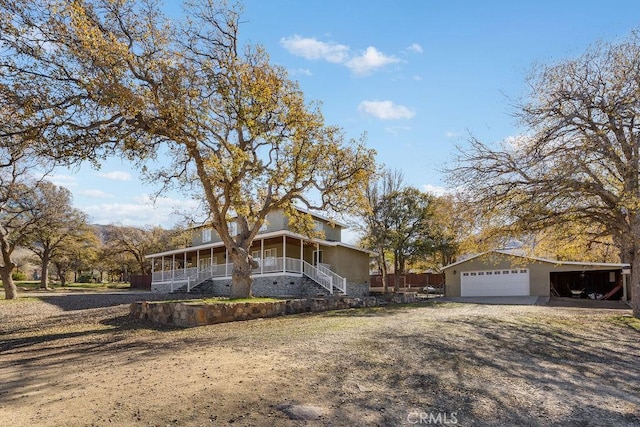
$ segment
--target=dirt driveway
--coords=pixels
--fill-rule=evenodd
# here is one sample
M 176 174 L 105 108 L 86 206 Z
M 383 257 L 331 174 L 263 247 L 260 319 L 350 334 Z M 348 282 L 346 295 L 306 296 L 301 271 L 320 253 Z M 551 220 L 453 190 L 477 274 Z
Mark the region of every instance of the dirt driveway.
M 189 329 L 162 328 L 128 319 L 127 298 L 102 295 L 31 299 L 0 303 L 0 424 L 14 426 L 84 426 L 89 425 L 192 426 L 316 426 L 481 425 L 640 426 L 640 322 L 629 319 L 630 310 L 598 310 L 561 307 L 464 305 L 452 303 L 393 308 L 352 310 L 215 325 Z

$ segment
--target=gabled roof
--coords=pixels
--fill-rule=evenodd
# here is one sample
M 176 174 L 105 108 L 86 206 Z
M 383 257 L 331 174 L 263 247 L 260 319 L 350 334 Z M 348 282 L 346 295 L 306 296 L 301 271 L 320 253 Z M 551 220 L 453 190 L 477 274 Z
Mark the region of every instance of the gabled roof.
M 296 210 L 305 214 L 312 216 L 313 218 L 325 221 L 330 225 L 337 226 L 344 229 L 348 229 L 349 225 L 344 222 L 338 220 L 324 215 L 318 212 L 311 211 L 305 208 L 295 206 Z M 188 228 L 195 230 L 201 228 L 205 228 L 210 226 L 211 220 L 210 218 L 201 223 Z M 284 215 L 284 211 L 280 208 L 272 210 L 271 212 L 281 211 Z M 232 220 L 236 218 L 237 217 L 233 217 Z
M 443 267 L 442 271 L 450 268 L 491 253 L 497 253 L 502 255 L 532 260 L 533 261 L 547 263 L 555 265 L 573 265 L 580 266 L 620 268 L 625 268 L 629 267 L 629 264 L 619 263 L 600 263 L 576 261 L 565 261 L 555 260 L 524 255 L 511 252 L 504 250 L 490 250 L 492 251 L 487 251 L 456 262 Z

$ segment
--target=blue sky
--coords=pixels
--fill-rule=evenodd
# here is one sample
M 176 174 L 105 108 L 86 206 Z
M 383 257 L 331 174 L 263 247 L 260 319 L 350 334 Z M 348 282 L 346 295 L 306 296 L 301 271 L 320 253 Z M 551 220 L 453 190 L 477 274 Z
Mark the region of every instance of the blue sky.
M 300 85 L 308 101 L 320 100 L 327 124 L 342 126 L 348 137 L 357 138 L 366 131 L 368 145 L 378 152 L 378 162 L 403 171 L 406 183 L 426 191 L 441 192 L 444 188 L 442 169 L 453 160 L 454 144 L 463 144 L 470 133 L 484 141 L 496 142 L 523 132 L 512 117 L 514 102 L 527 94 L 525 79 L 534 64 L 549 64 L 580 55 L 591 44 L 599 40 L 616 41 L 640 26 L 640 2 L 636 0 L 529 1 L 341 0 L 245 0 L 240 36 L 242 41 L 260 44 L 267 49 L 273 63 L 283 66 Z M 142 182 L 132 165 L 118 159 L 110 159 L 97 172 L 87 165 L 75 170 L 58 170 L 51 180 L 73 191 L 75 205 L 89 214 L 93 222 L 132 225 L 157 224 L 171 228 L 179 218 L 171 212 L 190 203 L 180 194 L 167 194 L 153 205 L 148 196 L 157 189 Z M 171 16 L 180 17 L 180 8 L 168 0 L 165 10 Z

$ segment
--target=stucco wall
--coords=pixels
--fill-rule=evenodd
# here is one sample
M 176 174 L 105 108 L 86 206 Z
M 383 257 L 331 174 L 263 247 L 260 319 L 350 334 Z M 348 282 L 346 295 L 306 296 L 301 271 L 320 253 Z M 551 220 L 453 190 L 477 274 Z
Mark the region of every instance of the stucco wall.
M 446 269 L 445 272 L 445 296 L 456 297 L 461 296 L 461 273 L 470 271 L 491 270 L 518 268 L 528 268 L 530 272 L 530 295 L 535 296 L 550 296 L 550 272 L 557 272 L 578 271 L 593 270 L 602 270 L 601 267 L 589 265 L 569 265 L 555 264 L 514 256 L 510 256 L 498 253 L 489 253 Z
M 279 210 L 268 214 L 265 223 L 265 228 L 259 233 L 265 233 L 289 229 L 288 228 L 288 221 L 283 211 Z M 312 217 L 317 221 L 321 222 L 323 225 L 322 230 L 325 235 L 325 239 L 331 241 L 341 241 L 341 233 L 342 227 L 337 225 L 332 225 L 327 221 L 316 217 Z M 203 244 L 214 242 L 220 242 L 221 240 L 216 231 L 212 229 L 211 236 L 211 240 L 207 241 L 203 241 L 202 236 L 202 230 L 209 227 L 204 226 L 192 230 L 192 246 L 197 246 Z
M 324 263 L 331 265 L 331 269 L 339 275 L 347 278 L 348 283 L 360 284 L 364 283 L 368 285 L 369 281 L 369 254 L 367 253 L 341 246 L 329 247 L 324 248 Z

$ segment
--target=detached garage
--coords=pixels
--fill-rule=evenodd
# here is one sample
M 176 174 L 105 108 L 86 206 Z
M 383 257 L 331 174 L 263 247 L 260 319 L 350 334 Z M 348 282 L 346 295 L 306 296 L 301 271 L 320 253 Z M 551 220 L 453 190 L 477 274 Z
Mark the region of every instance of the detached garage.
M 506 269 L 471 271 L 461 273 L 461 296 L 494 296 L 498 295 L 505 296 L 530 296 L 530 278 L 528 269 L 518 268 L 514 269 Z
M 625 280 L 622 271 L 628 272 L 628 264 L 597 263 L 562 261 L 524 256 L 497 250 L 480 254 L 444 267 L 445 277 L 445 296 L 452 297 L 519 296 L 543 296 L 584 297 L 590 296 L 597 299 L 605 298 L 612 299 L 626 299 Z

